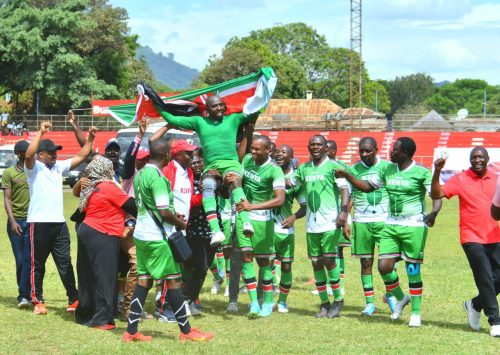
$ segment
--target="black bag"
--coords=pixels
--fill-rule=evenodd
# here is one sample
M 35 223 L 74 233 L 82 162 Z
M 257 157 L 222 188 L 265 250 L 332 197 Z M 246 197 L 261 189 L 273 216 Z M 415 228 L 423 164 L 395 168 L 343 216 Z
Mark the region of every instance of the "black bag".
M 180 263 L 182 263 L 191 258 L 192 254 L 192 251 L 189 245 L 183 232 L 181 231 L 177 231 L 173 233 L 169 236 L 167 236 L 162 224 L 158 219 L 154 213 L 148 208 L 146 208 L 149 214 L 161 231 L 164 239 L 168 241 L 170 247 L 175 260 Z
M 86 216 L 86 214 L 85 212 L 81 212 L 79 208 L 77 208 L 75 212 L 71 215 L 70 220 L 76 223 L 82 223 Z

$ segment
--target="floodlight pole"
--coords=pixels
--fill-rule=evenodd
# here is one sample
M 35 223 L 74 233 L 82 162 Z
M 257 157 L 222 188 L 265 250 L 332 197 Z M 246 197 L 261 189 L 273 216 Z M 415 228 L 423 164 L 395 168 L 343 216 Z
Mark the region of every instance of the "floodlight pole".
M 351 21 L 350 24 L 351 34 L 350 66 L 349 78 L 350 90 L 350 101 L 349 103 L 351 110 L 354 105 L 354 82 L 357 81 L 358 87 L 358 99 L 359 115 L 360 127 L 361 125 L 362 93 L 362 0 L 350 0 Z M 359 59 L 358 66 L 355 62 L 354 53 L 358 53 Z M 351 111 L 351 131 L 353 128 L 353 116 Z

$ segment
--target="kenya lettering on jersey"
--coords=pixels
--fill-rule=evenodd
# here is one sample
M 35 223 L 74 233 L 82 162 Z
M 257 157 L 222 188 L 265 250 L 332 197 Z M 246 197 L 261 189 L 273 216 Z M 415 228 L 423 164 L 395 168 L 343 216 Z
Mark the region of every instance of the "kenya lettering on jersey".
M 389 216 L 386 222 L 388 224 L 393 224 L 409 226 L 425 226 L 424 220 L 425 214 L 425 196 L 430 190 L 432 176 L 429 170 L 422 166 L 418 165 L 413 161 L 409 167 L 402 171 L 400 171 L 397 164 L 390 164 L 379 171 L 379 175 L 374 177 L 370 182 L 374 187 L 386 187 L 389 199 Z
M 243 188 L 248 201 L 252 203 L 258 203 L 267 201 L 274 198 L 274 190 L 285 189 L 285 181 L 283 173 L 280 167 L 269 157 L 267 161 L 260 166 L 255 163 L 250 154 L 247 154 L 242 161 L 244 171 L 243 176 Z M 260 211 L 250 211 L 250 217 L 254 220 L 271 220 L 271 210 L 264 210 Z
M 307 211 L 306 216 L 307 232 L 312 233 L 320 233 L 336 229 L 336 220 L 340 210 L 341 196 L 340 189 L 349 187 L 345 179 L 336 179 L 333 172 L 338 169 L 343 169 L 343 167 L 337 163 L 326 158 L 316 167 L 311 160 L 303 164 L 297 169 L 296 176 L 297 184 L 300 188 L 306 199 Z
M 293 200 L 296 199 L 300 205 L 305 203 L 305 199 L 304 195 L 300 193 L 300 189 L 296 186 L 292 186 L 286 189 L 286 193 L 285 202 L 283 206 L 274 210 L 274 215 L 275 225 L 274 230 L 276 233 L 289 234 L 294 234 L 294 227 L 288 228 L 283 228 L 282 224 L 284 220 L 292 215 Z M 295 173 L 292 169 L 285 177 L 285 180 L 290 180 L 291 184 L 294 185 L 296 184 L 295 179 Z
M 365 193 L 353 187 L 352 197 L 354 206 L 354 216 L 353 220 L 356 222 L 382 222 L 386 220 L 388 216 L 388 209 L 389 201 L 387 191 L 384 185 L 382 187 L 369 193 Z M 380 170 L 392 164 L 389 162 L 381 159 L 377 157 L 375 162 L 370 168 L 361 161 L 357 162 L 349 168 L 349 171 L 352 175 L 361 180 L 370 181 L 380 175 Z

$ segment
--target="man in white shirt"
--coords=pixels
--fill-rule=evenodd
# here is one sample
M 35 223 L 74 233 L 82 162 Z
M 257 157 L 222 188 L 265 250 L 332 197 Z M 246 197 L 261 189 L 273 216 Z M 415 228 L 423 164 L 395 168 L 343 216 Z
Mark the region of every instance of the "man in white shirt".
M 35 306 L 34 314 L 48 314 L 44 303 L 43 294 L 43 280 L 45 272 L 45 261 L 51 253 L 66 291 L 69 302 L 67 312 L 74 312 L 78 304 L 78 295 L 70 253 L 70 237 L 63 213 L 63 196 L 62 185 L 63 181 L 62 174 L 77 166 L 85 160 L 91 152 L 96 130 L 95 126 L 90 128 L 87 140 L 77 156 L 63 161 L 57 161 L 57 151 L 62 149 L 62 146 L 56 145 L 49 139 L 42 140 L 43 135 L 51 129 L 51 122 L 43 121 L 40 129 L 26 151 L 25 169 L 30 191 L 30 203 L 27 220 L 30 225 L 30 235 L 32 250 L 32 268 L 31 273 L 32 301 Z

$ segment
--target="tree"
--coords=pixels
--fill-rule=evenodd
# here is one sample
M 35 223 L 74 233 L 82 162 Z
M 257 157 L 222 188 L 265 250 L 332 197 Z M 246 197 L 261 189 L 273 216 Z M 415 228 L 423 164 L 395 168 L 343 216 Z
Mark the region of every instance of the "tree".
M 242 41 L 238 39 L 233 38 L 226 46 L 223 50 L 221 57 L 213 56 L 209 59 L 209 63 L 203 71 L 201 72 L 196 85 L 200 86 L 204 85 L 212 85 L 246 75 L 250 73 L 255 72 L 261 67 L 270 66 L 274 69 L 278 79 L 278 84 L 274 96 L 278 98 L 293 98 L 302 97 L 304 92 L 307 88 L 306 75 L 304 70 L 299 63 L 292 59 L 272 52 L 268 46 L 260 41 L 248 38 Z
M 471 79 L 459 79 L 452 83 L 448 83 L 437 89 L 436 93 L 427 99 L 427 105 L 441 113 L 455 114 L 460 108 L 465 108 L 472 114 L 478 114 L 483 112 L 484 96 L 486 90 L 487 96 L 487 109 L 488 113 L 496 113 L 500 112 L 500 107 L 498 104 L 500 93 L 500 88 L 489 85 L 485 80 Z
M 405 76 L 397 77 L 393 80 L 384 82 L 390 98 L 391 106 L 391 112 L 394 113 L 403 108 L 410 106 L 415 106 L 420 104 L 433 95 L 436 90 L 432 77 L 424 73 L 418 73 Z
M 4 0 L 0 8 L 0 84 L 7 92 L 14 92 L 16 98 L 25 97 L 22 93 L 31 93 L 34 103 L 37 96 L 40 100 L 41 111 L 64 113 L 68 108 L 88 104 L 92 95 L 96 98 L 120 97 L 126 93 L 130 84 L 128 80 L 136 66 L 131 64 L 137 46 L 137 36 L 129 36 L 126 22 L 127 14 L 124 9 L 111 7 L 105 0 Z M 33 104 L 30 110 L 34 111 Z

